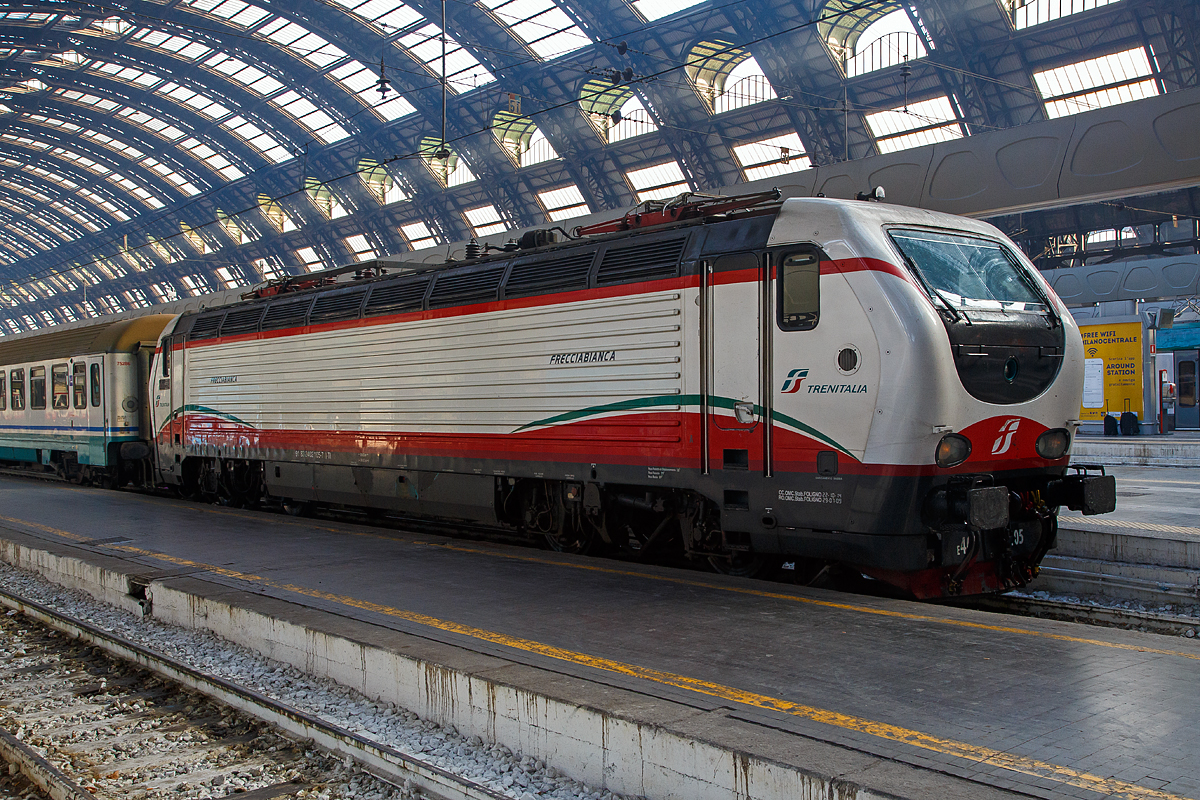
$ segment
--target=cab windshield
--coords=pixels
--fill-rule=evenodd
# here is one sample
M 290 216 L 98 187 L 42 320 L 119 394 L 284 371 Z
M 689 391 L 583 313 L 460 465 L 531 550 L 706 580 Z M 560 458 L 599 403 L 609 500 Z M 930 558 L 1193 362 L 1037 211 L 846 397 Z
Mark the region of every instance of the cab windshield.
M 949 307 L 958 310 L 1047 311 L 1045 301 L 1034 287 L 1024 268 L 1009 251 L 997 242 L 967 235 L 903 229 L 892 229 L 889 233 L 894 243 L 928 288 Z

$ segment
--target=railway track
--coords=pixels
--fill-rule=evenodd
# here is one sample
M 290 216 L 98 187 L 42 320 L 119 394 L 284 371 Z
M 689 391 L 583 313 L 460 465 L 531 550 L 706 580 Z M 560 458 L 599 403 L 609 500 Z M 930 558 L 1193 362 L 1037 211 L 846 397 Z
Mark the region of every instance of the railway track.
M 84 793 L 42 788 L 55 800 L 94 798 L 205 800 L 234 795 L 252 800 L 291 796 L 303 800 L 381 800 L 422 797 L 432 800 L 579 800 L 622 800 L 619 795 L 579 783 L 537 760 L 423 720 L 406 711 L 268 659 L 208 634 L 139 618 L 0 563 L 0 729 L 15 735 L 17 748 L 0 748 L 43 788 L 59 786 L 60 778 L 45 778 L 35 758 L 10 751 L 36 745 L 35 752 Z M 191 759 L 202 766 L 193 780 L 182 767 L 163 767 L 161 775 L 137 759 L 172 760 L 150 748 L 144 755 L 132 744 L 146 738 L 166 753 L 170 730 L 195 730 L 183 744 L 194 749 L 218 748 L 217 756 Z M 67 739 L 65 756 L 43 731 L 73 728 L 106 731 L 107 740 Z M 39 716 L 69 700 L 84 704 L 77 717 L 63 711 L 61 724 Z M 89 715 L 127 713 L 129 723 L 97 723 Z M 37 680 L 51 683 L 34 699 Z M 10 630 L 24 637 L 9 644 Z M 97 756 L 79 756 L 80 747 Z
M 318 800 L 347 797 L 372 799 L 423 797 L 441 800 L 496 800 L 522 796 L 494 789 L 251 689 L 204 673 L 125 638 L 3 590 L 0 604 L 10 609 L 0 622 L 0 753 L 53 800 L 181 798 L 187 800 L 237 795 L 248 800 L 291 797 Z
M 4 604 L 18 606 L 0 619 L 0 751 L 9 765 L 9 778 L 26 793 L 33 787 L 54 800 L 127 800 L 131 798 L 205 798 L 235 794 L 251 800 L 292 797 L 313 797 L 354 781 L 364 783 L 361 773 L 337 758 L 280 735 L 274 727 L 164 677 L 153 668 L 181 669 L 142 654 L 141 665 L 116 659 L 108 652 L 132 647 L 28 602 L 16 601 L 10 594 Z M 372 778 L 378 797 L 404 797 L 405 791 Z

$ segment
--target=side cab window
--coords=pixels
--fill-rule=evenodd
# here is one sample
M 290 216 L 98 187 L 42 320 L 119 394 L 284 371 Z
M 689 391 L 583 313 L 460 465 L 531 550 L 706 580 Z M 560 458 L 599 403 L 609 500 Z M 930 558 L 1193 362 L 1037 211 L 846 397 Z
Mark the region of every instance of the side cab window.
M 788 331 L 801 331 L 814 329 L 818 323 L 820 312 L 820 253 L 812 249 L 780 252 L 777 257 L 778 308 L 777 319 L 780 329 Z

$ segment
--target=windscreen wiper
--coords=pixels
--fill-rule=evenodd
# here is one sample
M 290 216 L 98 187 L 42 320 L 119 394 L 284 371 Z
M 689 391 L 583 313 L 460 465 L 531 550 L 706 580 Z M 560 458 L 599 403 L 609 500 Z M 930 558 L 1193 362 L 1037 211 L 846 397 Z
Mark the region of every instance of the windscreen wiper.
M 964 321 L 970 326 L 971 322 L 967 316 L 955 308 L 939 290 L 928 282 L 909 256 L 904 252 L 903 248 L 897 247 L 907 266 L 926 291 L 939 300 L 950 314 L 955 322 Z

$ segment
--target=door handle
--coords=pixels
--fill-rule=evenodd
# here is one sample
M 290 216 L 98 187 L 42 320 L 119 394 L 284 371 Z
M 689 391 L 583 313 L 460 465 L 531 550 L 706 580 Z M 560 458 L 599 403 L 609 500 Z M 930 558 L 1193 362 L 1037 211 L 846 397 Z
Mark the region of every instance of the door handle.
M 739 401 L 734 403 L 734 412 L 736 420 L 742 424 L 749 424 L 754 422 L 754 403 L 747 401 Z

